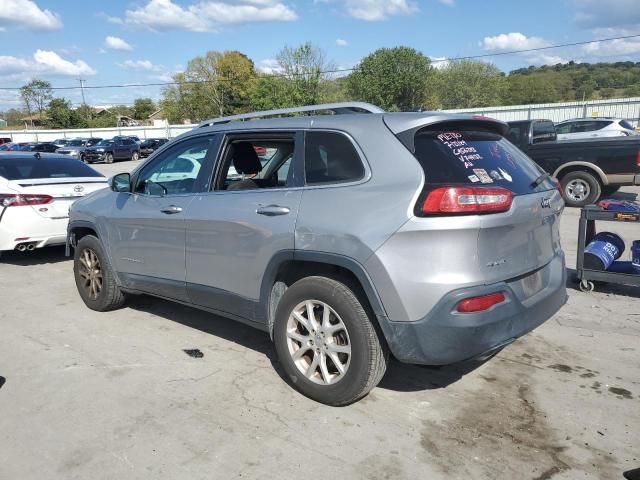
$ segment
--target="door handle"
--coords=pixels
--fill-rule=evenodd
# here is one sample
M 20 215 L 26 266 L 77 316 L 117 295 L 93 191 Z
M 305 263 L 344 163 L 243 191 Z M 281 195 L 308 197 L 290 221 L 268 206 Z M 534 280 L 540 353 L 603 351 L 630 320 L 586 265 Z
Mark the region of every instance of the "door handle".
M 161 212 L 167 214 L 176 214 L 182 212 L 183 208 L 175 205 L 170 205 L 161 209 Z
M 273 216 L 286 215 L 290 213 L 290 209 L 288 207 L 276 205 L 269 205 L 265 206 L 259 206 L 255 213 L 267 216 Z

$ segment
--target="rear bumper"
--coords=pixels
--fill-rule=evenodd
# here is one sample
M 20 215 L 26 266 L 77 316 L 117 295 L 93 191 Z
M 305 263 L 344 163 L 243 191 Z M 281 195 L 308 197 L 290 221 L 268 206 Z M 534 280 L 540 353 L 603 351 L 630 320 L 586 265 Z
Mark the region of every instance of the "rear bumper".
M 379 321 L 391 351 L 398 360 L 407 363 L 434 365 L 442 365 L 454 363 L 483 355 L 507 344 L 533 330 L 555 314 L 566 302 L 566 271 L 563 253 L 559 254 L 539 272 L 545 280 L 544 288 L 528 298 L 523 298 L 522 292 L 518 291 L 518 280 L 455 290 L 444 296 L 425 318 L 412 322 L 395 322 L 379 316 Z M 465 314 L 456 313 L 455 308 L 461 299 L 493 293 L 499 291 L 505 292 L 506 301 L 484 312 Z
M 35 248 L 39 248 L 50 245 L 56 245 L 65 244 L 66 240 L 66 233 L 68 222 L 68 218 L 55 218 L 57 219 L 44 218 L 30 211 L 31 207 L 12 207 L 12 209 L 7 209 L 0 220 L 0 251 L 5 251 L 14 250 L 20 243 L 34 244 Z M 21 238 L 21 240 L 16 240 L 16 238 Z

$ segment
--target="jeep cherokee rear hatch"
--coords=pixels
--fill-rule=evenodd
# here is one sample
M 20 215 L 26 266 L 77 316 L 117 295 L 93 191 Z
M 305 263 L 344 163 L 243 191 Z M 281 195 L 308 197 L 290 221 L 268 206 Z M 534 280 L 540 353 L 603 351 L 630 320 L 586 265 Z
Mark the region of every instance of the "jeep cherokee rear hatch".
M 522 152 L 502 136 L 507 131 L 503 123 L 487 119 L 466 118 L 429 123 L 429 116 L 424 123 L 402 132 L 394 132 L 419 162 L 424 172 L 425 184 L 413 211 L 417 217 L 442 217 L 456 221 L 454 217 L 474 215 L 479 221 L 469 225 L 469 235 L 477 235 L 477 269 L 485 283 L 507 280 L 536 270 L 548 264 L 560 249 L 558 219 L 564 205 L 556 182 Z M 540 282 L 535 281 L 532 289 L 541 288 Z

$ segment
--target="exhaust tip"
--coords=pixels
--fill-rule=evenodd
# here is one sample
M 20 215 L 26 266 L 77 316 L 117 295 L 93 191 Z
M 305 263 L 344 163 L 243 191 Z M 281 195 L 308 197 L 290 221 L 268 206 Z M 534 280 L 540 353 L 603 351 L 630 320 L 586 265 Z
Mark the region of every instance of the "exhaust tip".
M 26 247 L 28 251 L 32 251 L 35 250 L 35 244 L 28 244 L 30 245 L 26 245 L 28 246 Z
M 24 244 L 20 244 L 16 246 L 15 249 L 20 252 L 24 252 L 26 249 L 26 245 Z

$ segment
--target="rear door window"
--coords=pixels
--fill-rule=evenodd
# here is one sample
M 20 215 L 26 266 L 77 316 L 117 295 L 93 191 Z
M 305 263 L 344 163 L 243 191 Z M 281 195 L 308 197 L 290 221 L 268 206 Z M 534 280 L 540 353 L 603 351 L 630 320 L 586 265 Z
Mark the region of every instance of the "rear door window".
M 417 133 L 414 140 L 415 156 L 423 168 L 427 184 L 436 185 L 468 185 L 492 187 L 497 186 L 506 188 L 517 194 L 530 193 L 537 190 L 530 186 L 544 171 L 516 147 L 500 135 L 485 131 L 463 130 L 437 130 L 425 129 Z M 552 188 L 553 184 L 543 184 L 544 188 L 537 188 L 541 191 Z
M 532 142 L 537 143 L 547 141 L 552 141 L 556 139 L 556 134 L 555 125 L 550 121 L 537 121 L 533 122 L 532 131 Z

